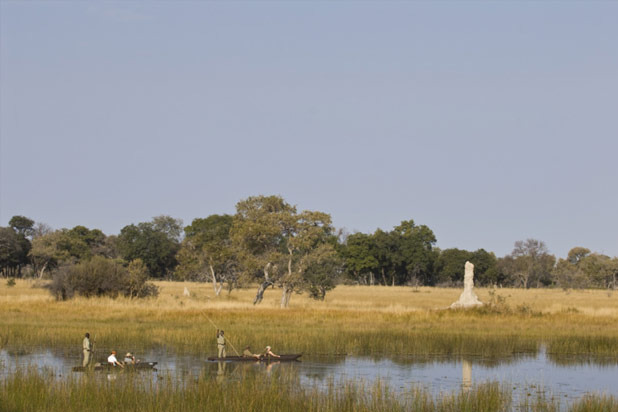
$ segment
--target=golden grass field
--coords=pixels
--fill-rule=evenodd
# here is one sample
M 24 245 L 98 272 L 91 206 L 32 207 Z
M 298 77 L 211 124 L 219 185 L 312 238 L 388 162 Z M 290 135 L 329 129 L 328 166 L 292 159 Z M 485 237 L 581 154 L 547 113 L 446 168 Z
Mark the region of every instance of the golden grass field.
M 225 330 L 230 343 L 239 349 L 249 344 L 256 349 L 269 344 L 281 352 L 301 352 L 309 354 L 332 354 L 341 353 L 371 355 L 406 354 L 468 354 L 501 356 L 523 351 L 535 351 L 544 343 L 550 352 L 594 354 L 618 356 L 618 292 L 597 290 L 523 289 L 475 289 L 481 301 L 497 303 L 492 308 L 453 311 L 445 309 L 460 296 L 461 290 L 423 287 L 339 286 L 327 294 L 325 301 L 314 301 L 303 295 L 293 295 L 288 309 L 279 309 L 280 290 L 270 288 L 259 306 L 252 305 L 255 288 L 241 289 L 215 297 L 211 283 L 155 282 L 160 288 L 160 297 L 142 300 L 99 298 L 79 298 L 64 302 L 55 301 L 46 290 L 33 287 L 33 281 L 18 280 L 16 286 L 8 287 L 4 281 L 0 282 L 0 345 L 11 347 L 79 345 L 84 332 L 89 331 L 102 351 L 116 346 L 122 350 L 151 347 L 165 347 L 175 351 L 198 353 L 214 353 L 214 323 Z M 190 297 L 182 296 L 185 286 L 191 293 Z

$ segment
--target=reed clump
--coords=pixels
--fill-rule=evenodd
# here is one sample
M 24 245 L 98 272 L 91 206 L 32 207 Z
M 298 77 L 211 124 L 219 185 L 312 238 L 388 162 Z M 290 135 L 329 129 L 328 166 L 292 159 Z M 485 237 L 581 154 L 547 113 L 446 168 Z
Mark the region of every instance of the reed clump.
M 160 380 L 116 379 L 109 380 L 104 376 L 81 375 L 75 378 L 60 378 L 51 373 L 30 369 L 18 371 L 0 382 L 0 408 L 3 412 L 56 411 L 100 411 L 123 410 L 155 412 L 159 411 L 172 412 L 206 410 L 282 412 L 295 411 L 338 412 L 401 411 L 421 412 L 438 411 L 448 412 L 507 411 L 550 411 L 567 410 L 577 412 L 600 411 L 616 411 L 617 399 L 611 396 L 589 394 L 563 409 L 557 400 L 540 393 L 531 401 L 515 402 L 509 389 L 492 382 L 477 385 L 467 390 L 456 391 L 432 396 L 427 390 L 413 387 L 406 391 L 395 391 L 380 381 L 368 387 L 362 383 L 346 382 L 336 384 L 331 382 L 325 386 L 302 387 L 297 377 L 273 376 L 267 379 L 247 376 L 237 380 L 222 381 L 206 376 L 188 377 L 165 376 Z
M 613 412 L 618 411 L 618 400 L 614 397 L 606 395 L 588 394 L 578 401 L 574 403 L 570 409 L 573 412 Z

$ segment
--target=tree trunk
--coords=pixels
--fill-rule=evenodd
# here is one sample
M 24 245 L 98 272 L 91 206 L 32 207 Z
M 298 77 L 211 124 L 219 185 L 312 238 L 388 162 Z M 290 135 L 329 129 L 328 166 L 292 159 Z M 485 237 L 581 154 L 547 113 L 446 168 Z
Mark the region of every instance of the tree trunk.
M 219 296 L 220 293 L 223 285 L 221 284 L 218 285 L 214 269 L 212 265 L 209 265 L 210 270 L 212 278 L 213 285 L 214 291 L 216 296 Z
M 385 286 L 387 286 L 387 282 L 385 274 L 384 268 L 381 268 L 381 272 L 384 285 Z
M 253 303 L 254 305 L 258 304 L 262 301 L 264 292 L 269 286 L 273 285 L 273 283 L 270 279 L 269 272 L 270 266 L 271 268 L 271 263 L 269 262 L 265 267 L 263 271 L 264 271 L 265 280 L 262 283 L 259 287 L 255 298 Z
M 282 308 L 287 308 L 289 305 L 289 301 L 291 297 L 293 290 L 293 286 L 289 283 L 292 279 L 292 264 L 293 250 L 288 247 L 289 256 L 288 261 L 288 265 L 287 282 L 283 282 L 282 289 L 283 289 L 282 294 L 280 306 Z
M 293 291 L 293 288 L 288 284 L 284 284 L 283 286 L 283 290 L 282 294 L 280 307 L 282 308 L 286 308 L 289 306 L 289 302 Z
M 44 274 L 44 272 L 48 264 L 48 262 L 45 262 L 39 273 L 39 279 L 42 279 Z
M 523 272 L 519 272 L 518 274 L 517 272 L 517 278 L 519 278 L 520 282 L 522 288 L 527 289 L 528 287 L 529 278 L 529 274 Z

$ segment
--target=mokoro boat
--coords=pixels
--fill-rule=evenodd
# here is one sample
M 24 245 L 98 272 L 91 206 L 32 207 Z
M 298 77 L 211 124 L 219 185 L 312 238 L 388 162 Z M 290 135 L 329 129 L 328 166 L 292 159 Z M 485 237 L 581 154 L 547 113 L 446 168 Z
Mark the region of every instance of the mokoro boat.
M 118 366 L 113 366 L 107 363 L 97 363 L 91 368 L 95 371 L 103 371 L 107 372 L 118 371 L 156 371 L 155 365 L 159 362 L 140 362 L 136 364 L 127 364 L 122 368 Z M 75 372 L 83 372 L 89 370 L 89 367 L 84 368 L 83 366 L 76 366 L 71 369 Z
M 228 356 L 224 358 L 213 357 L 209 357 L 207 361 L 217 361 L 240 362 L 283 362 L 298 361 L 302 354 L 284 354 L 279 356 L 281 358 L 269 357 L 264 356 L 257 359 L 253 357 L 233 356 Z

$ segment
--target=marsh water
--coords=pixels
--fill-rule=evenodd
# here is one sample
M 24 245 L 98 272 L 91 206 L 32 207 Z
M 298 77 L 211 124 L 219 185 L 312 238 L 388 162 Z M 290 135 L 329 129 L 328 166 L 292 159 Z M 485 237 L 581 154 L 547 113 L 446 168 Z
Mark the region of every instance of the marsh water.
M 464 390 L 475 384 L 497 381 L 512 390 L 515 400 L 537 395 L 540 391 L 550 397 L 558 398 L 565 404 L 588 393 L 600 393 L 618 397 L 618 357 L 569 356 L 548 354 L 543 350 L 535 353 L 499 358 L 433 356 L 404 356 L 382 357 L 330 356 L 304 355 L 301 362 L 264 363 L 256 362 L 208 362 L 205 357 L 179 354 L 160 349 L 136 353 L 143 361 L 158 361 L 157 371 L 134 374 L 113 374 L 99 373 L 100 379 L 140 379 L 153 382 L 174 378 L 187 379 L 200 376 L 220 381 L 243 379 L 247 375 L 262 376 L 266 379 L 292 377 L 306 387 L 324 387 L 354 382 L 370 386 L 378 381 L 396 391 L 405 392 L 413 388 L 423 388 L 436 395 Z M 73 377 L 81 374 L 72 371 L 72 367 L 80 364 L 79 352 L 72 348 L 5 348 L 0 351 L 0 379 L 4 379 L 19 369 L 35 368 L 61 379 Z

